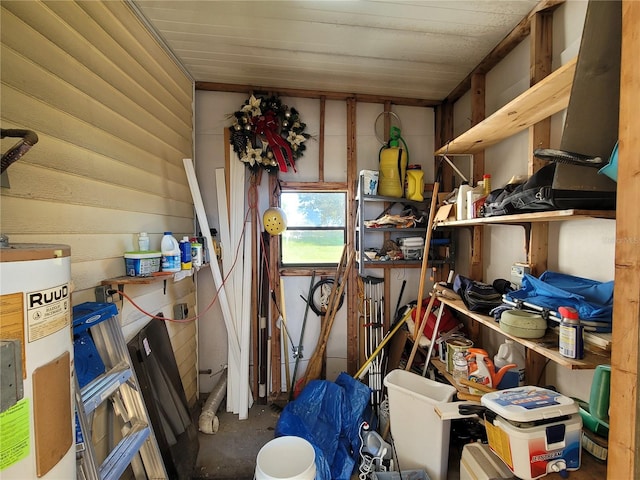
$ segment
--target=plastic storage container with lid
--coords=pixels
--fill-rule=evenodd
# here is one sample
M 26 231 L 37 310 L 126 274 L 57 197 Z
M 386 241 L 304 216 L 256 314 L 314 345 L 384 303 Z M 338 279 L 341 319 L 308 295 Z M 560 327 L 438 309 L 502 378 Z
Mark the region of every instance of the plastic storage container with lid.
M 126 273 L 127 276 L 148 276 L 160 270 L 161 258 L 161 252 L 157 251 L 141 251 L 136 252 L 125 252 L 124 256 Z
M 509 468 L 517 477 L 528 480 L 538 478 L 553 472 L 563 473 L 579 469 L 581 461 L 581 443 L 582 423 L 577 403 L 572 399 L 557 392 L 534 386 L 525 386 L 488 393 L 481 396 L 481 404 L 487 408 L 485 415 L 485 425 L 490 448 Z

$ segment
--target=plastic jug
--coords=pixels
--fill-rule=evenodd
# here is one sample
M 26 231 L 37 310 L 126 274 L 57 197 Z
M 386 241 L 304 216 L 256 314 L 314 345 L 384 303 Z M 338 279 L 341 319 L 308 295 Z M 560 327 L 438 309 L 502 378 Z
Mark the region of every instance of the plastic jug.
M 165 232 L 161 242 L 161 269 L 165 272 L 179 272 L 181 269 L 181 257 L 179 244 L 170 231 Z
M 517 381 L 515 385 L 509 384 L 504 386 L 504 388 L 508 388 L 518 386 L 523 386 L 525 383 L 525 366 L 526 364 L 524 356 L 517 347 L 512 339 L 507 338 L 504 343 L 500 345 L 497 353 L 494 357 L 494 362 L 495 368 L 500 369 L 510 364 L 516 364 L 515 374 L 517 371 Z M 507 381 L 512 371 L 505 375 L 504 380 Z
M 387 145 L 383 146 L 379 153 L 379 169 L 378 194 L 382 196 L 388 196 L 402 198 L 404 191 L 404 186 L 407 163 L 408 163 L 408 150 L 404 141 L 400 135 L 400 130 L 396 127 L 391 127 L 390 139 Z M 401 140 L 405 148 L 400 148 L 400 140 Z
M 458 193 L 456 199 L 456 220 L 463 220 L 467 218 L 467 192 L 471 192 L 472 188 L 467 182 L 463 182 L 458 188 Z
M 482 181 L 479 181 L 476 186 L 470 190 L 468 190 L 466 194 L 467 198 L 466 205 L 466 219 L 472 219 L 477 217 L 475 205 L 478 200 L 483 197 L 484 185 Z
M 190 270 L 192 267 L 192 254 L 191 243 L 188 236 L 184 236 L 182 240 L 181 240 L 179 244 L 181 260 L 181 270 Z
M 423 177 L 423 172 L 420 165 L 414 165 L 416 164 L 407 166 L 406 176 L 405 195 L 407 199 L 415 201 L 423 201 L 424 199 L 422 192 L 424 188 Z
M 512 363 L 505 365 L 496 372 L 495 366 L 485 350 L 477 348 L 469 348 L 467 359 L 471 361 L 469 368 L 469 380 L 493 388 L 497 388 L 504 375 L 509 369 L 516 368 L 516 364 Z M 479 392 L 471 392 L 474 393 L 481 393 Z M 474 390 L 472 387 L 470 390 Z

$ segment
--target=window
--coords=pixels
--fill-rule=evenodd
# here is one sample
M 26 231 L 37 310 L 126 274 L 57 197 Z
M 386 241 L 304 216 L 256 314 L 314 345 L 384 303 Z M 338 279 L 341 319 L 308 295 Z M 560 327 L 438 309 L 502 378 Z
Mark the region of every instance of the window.
M 281 195 L 281 208 L 285 211 L 287 218 L 287 228 L 281 238 L 281 262 L 283 266 L 328 265 L 335 265 L 339 262 L 343 247 L 346 242 L 346 192 L 323 192 L 283 191 Z

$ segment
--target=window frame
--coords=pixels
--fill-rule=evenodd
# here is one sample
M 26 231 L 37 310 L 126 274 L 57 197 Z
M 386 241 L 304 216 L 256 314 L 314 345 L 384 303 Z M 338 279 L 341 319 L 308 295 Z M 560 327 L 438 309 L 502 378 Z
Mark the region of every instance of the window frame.
M 304 194 L 308 193 L 315 194 L 340 194 L 344 195 L 344 221 L 343 225 L 339 227 L 329 226 L 294 226 L 293 231 L 343 231 L 343 243 L 347 245 L 349 232 L 348 225 L 348 220 L 349 192 L 346 184 L 342 184 L 337 188 L 329 188 L 324 184 L 313 184 L 292 186 L 281 183 L 279 195 L 279 204 L 282 205 L 282 194 L 289 193 L 293 193 Z M 283 239 L 281 238 L 279 242 L 278 255 L 278 263 L 279 267 L 282 271 L 305 269 L 320 271 L 323 269 L 331 269 L 337 266 L 339 259 L 332 263 L 283 263 Z M 288 222 L 287 227 L 287 231 L 292 227 Z

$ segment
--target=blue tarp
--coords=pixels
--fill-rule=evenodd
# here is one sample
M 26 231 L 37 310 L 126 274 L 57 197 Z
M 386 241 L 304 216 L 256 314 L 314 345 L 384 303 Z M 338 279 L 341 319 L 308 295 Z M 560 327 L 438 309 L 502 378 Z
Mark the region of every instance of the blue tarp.
M 521 289 L 507 293 L 506 297 L 513 301 L 522 301 L 555 311 L 561 306 L 572 307 L 577 310 L 581 319 L 611 323 L 613 310 L 613 293 L 614 281 L 602 282 L 550 271 L 546 271 L 538 278 L 528 274 L 524 275 Z
M 306 439 L 313 445 L 316 453 L 316 480 L 344 479 L 348 480 L 351 476 L 359 456 L 360 439 L 359 431 L 370 397 L 370 388 L 345 373 L 341 373 L 335 382 L 316 380 L 310 381 L 297 398 L 285 407 L 276 425 L 275 436 L 293 435 Z

